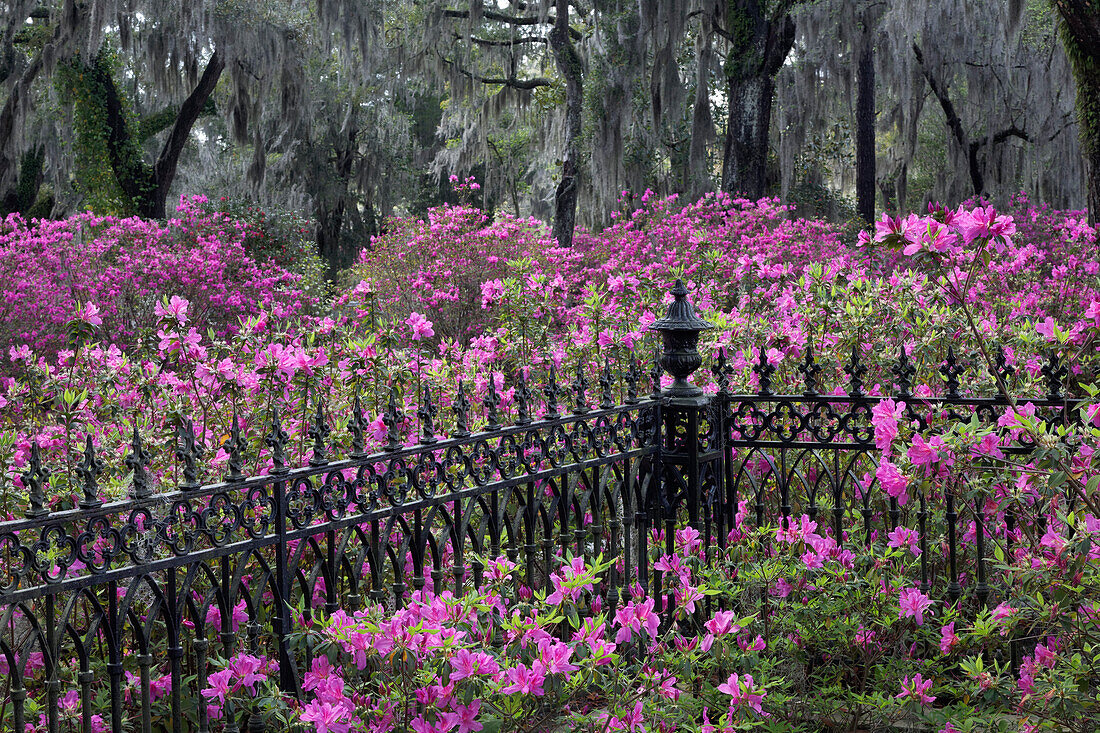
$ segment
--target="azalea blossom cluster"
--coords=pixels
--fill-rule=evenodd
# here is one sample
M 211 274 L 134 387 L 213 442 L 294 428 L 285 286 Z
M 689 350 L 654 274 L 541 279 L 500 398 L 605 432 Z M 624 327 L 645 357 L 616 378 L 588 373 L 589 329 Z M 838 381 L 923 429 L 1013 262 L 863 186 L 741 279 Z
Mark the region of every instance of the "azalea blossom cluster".
M 313 305 L 299 286 L 300 276 L 271 263 L 259 264 L 247 255 L 246 241 L 256 234 L 249 225 L 215 212 L 203 196 L 183 197 L 175 217 L 162 224 L 136 218 L 122 219 L 82 213 L 63 220 L 27 222 L 14 213 L 0 223 L 0 301 L 0 343 L 6 353 L 10 347 L 27 345 L 37 357 L 51 357 L 68 345 L 67 324 L 74 318 L 96 327 L 95 339 L 125 349 L 136 347 L 151 331 L 155 322 L 154 306 L 164 294 L 186 298 L 191 305 L 191 319 L 223 336 L 235 333 L 241 319 L 264 313 L 276 319 L 291 319 Z M 11 371 L 0 365 L 0 376 Z
M 366 451 L 439 437 L 466 428 L 519 421 L 525 387 L 530 418 L 550 413 L 548 380 L 579 385 L 580 399 L 598 404 L 606 366 L 615 403 L 625 399 L 631 356 L 644 374 L 656 342 L 648 328 L 663 312 L 670 281 L 683 277 L 695 308 L 716 326 L 701 342 L 708 366 L 692 377 L 706 390 L 757 391 L 766 377 L 775 393 L 804 394 L 807 362 L 818 365 L 816 392 L 844 404 L 857 372 L 870 407 L 860 419 L 868 440 L 849 462 L 832 467 L 809 456 L 796 470 L 771 453 L 734 451 L 745 468 L 724 536 L 705 535 L 679 516 L 651 535 L 650 586 L 611 587 L 617 559 L 595 552 L 553 557 L 547 586 L 531 588 L 513 559 L 484 558 L 485 587 L 472 589 L 473 566 L 452 568 L 470 592 L 458 598 L 426 581 L 401 608 L 350 608 L 322 616 L 334 590 L 318 577 L 302 602 L 311 658 L 300 701 L 281 698 L 272 688 L 277 666 L 261 654 L 231 656 L 207 676 L 201 703 L 213 720 L 277 715 L 305 730 L 471 731 L 529 724 L 556 707 L 577 729 L 727 731 L 761 723 L 795 726 L 806 705 L 850 709 L 881 723 L 915 719 L 945 731 L 981 695 L 991 714 L 1012 713 L 1035 723 L 1097 713 L 1083 693 L 1098 682 L 1074 657 L 1096 632 L 1100 513 L 1096 500 L 1100 412 L 1093 399 L 1069 405 L 1071 452 L 1042 421 L 1050 410 L 1015 397 L 1047 394 L 1050 351 L 1062 361 L 1066 392 L 1081 396 L 1096 379 L 1100 299 L 1095 231 L 1078 213 L 1054 212 L 1021 199 L 1007 212 L 980 203 L 885 219 L 862 237 L 825 222 L 798 218 L 785 205 L 714 195 L 688 206 L 651 196 L 603 232 L 580 232 L 569 250 L 559 250 L 543 225 L 453 205 L 392 223 L 322 311 L 297 294 L 293 274 L 258 268 L 237 247 L 241 227 L 191 201 L 169 225 L 79 217 L 55 223 L 8 220 L 0 240 L 4 247 L 45 253 L 39 266 L 17 255 L 13 265 L 0 395 L 0 509 L 15 517 L 26 508 L 25 474 L 34 442 L 53 473 L 46 508 L 67 509 L 78 502 L 75 462 L 87 436 L 103 462 L 102 498 L 121 498 L 129 489 L 126 457 L 135 428 L 146 438 L 153 484 L 167 491 L 178 484 L 181 429 L 203 448 L 198 480 L 216 482 L 230 470 L 231 436 L 242 435 L 244 472 L 258 476 L 276 467 L 268 436 L 278 414 L 291 465 L 307 463 L 317 434 L 331 455 L 347 455 L 353 406 L 360 405 Z M 1010 393 L 979 421 L 928 405 L 953 388 L 967 398 L 1001 392 Z M 207 626 L 236 632 L 252 620 L 244 604 L 206 614 Z M 171 677 L 158 667 L 149 684 L 158 711 L 166 707 Z M 587 546 L 615 549 L 606 526 L 587 521 Z M 900 355 L 915 369 L 908 394 L 897 391 Z M 42 655 L 27 667 L 27 677 L 44 690 Z M 75 701 L 64 697 L 65 720 L 76 720 Z M 42 298 L 42 313 L 24 321 L 35 298 Z M 1035 456 L 1018 453 L 1023 441 L 1042 448 Z M 413 578 L 390 574 L 384 581 L 411 586 Z M 867 371 L 845 371 L 854 353 Z M 54 286 L 71 270 L 75 289 Z M 455 562 L 444 537 L 443 566 Z

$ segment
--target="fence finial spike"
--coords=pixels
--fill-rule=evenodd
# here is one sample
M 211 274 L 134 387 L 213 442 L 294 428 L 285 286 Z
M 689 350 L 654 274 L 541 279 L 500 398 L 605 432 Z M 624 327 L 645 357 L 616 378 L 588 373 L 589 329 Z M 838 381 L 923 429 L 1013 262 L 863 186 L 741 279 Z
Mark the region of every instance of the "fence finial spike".
M 910 362 L 904 344 L 900 348 L 897 364 L 892 367 L 892 371 L 897 379 L 896 385 L 898 389 L 898 396 L 905 399 L 911 399 L 912 379 L 916 371 Z
M 601 390 L 601 399 L 600 408 L 605 410 L 610 409 L 615 405 L 612 393 L 612 375 L 609 357 L 605 356 L 605 361 L 603 369 L 599 377 L 599 382 Z
M 852 347 L 850 364 L 846 365 L 844 371 L 849 375 L 849 396 L 854 397 L 858 397 L 863 396 L 863 377 L 867 370 L 860 362 L 859 343 L 855 342 Z
M 26 518 L 32 519 L 48 515 L 49 511 L 45 505 L 46 501 L 45 490 L 48 485 L 50 476 L 49 471 L 42 466 L 39 443 L 36 439 L 31 445 L 30 454 L 28 462 L 28 470 L 21 475 L 24 485 L 28 490 L 28 507 L 24 514 Z
M 762 396 L 769 396 L 773 394 L 771 387 L 771 378 L 776 369 L 774 365 L 770 363 L 765 344 L 760 344 L 759 351 L 758 363 L 753 366 L 753 371 L 757 374 L 759 383 L 758 395 Z
M 517 409 L 517 414 L 515 422 L 518 425 L 526 425 L 531 423 L 530 407 L 531 393 L 528 387 L 524 373 L 524 368 L 520 366 L 517 376 L 515 390 L 515 401 Z
M 552 420 L 559 419 L 560 415 L 558 407 L 558 398 L 561 392 L 561 389 L 557 382 L 557 375 L 555 363 L 551 362 L 549 369 L 548 382 L 542 391 L 546 397 L 546 418 Z
M 467 397 L 464 382 L 461 378 L 458 382 L 458 386 L 455 399 L 452 405 L 452 409 L 456 418 L 456 428 L 452 433 L 452 437 L 459 438 L 470 435 L 469 424 L 469 412 L 471 405 Z
M 728 396 L 729 378 L 728 364 L 725 345 L 718 347 L 717 356 L 711 370 L 714 376 L 715 382 L 718 388 L 717 394 L 721 396 Z
M 315 411 L 309 429 L 308 435 L 313 441 L 312 453 L 308 463 L 312 466 L 319 466 L 328 464 L 327 439 L 331 431 L 326 423 L 323 402 L 318 392 L 316 398 Z
M 144 448 L 137 425 L 133 426 L 131 449 L 124 462 L 133 473 L 130 497 L 134 499 L 145 499 L 152 495 L 147 469 L 150 459 L 149 455 Z
M 819 389 L 818 378 L 822 369 L 814 358 L 812 342 L 808 342 L 803 362 L 799 367 L 799 370 L 803 375 L 805 385 L 804 396 L 814 396 L 818 394 Z
M 76 469 L 82 480 L 83 499 L 79 502 L 79 507 L 86 510 L 98 507 L 103 503 L 99 496 L 98 479 L 104 469 L 104 463 L 97 458 L 91 434 L 87 436 L 81 462 Z
M 953 349 L 953 345 L 949 344 L 946 358 L 939 370 L 946 380 L 948 397 L 959 397 L 959 377 L 964 370 L 958 362 Z
M 289 471 L 285 449 L 289 437 L 282 427 L 277 406 L 273 406 L 272 409 L 269 433 L 265 438 L 265 442 L 271 449 L 271 457 L 273 466 L 271 474 L 283 474 Z
M 630 360 L 628 369 L 624 377 L 627 386 L 626 399 L 626 404 L 636 404 L 638 401 L 638 384 L 640 377 L 640 372 L 638 360 L 636 355 L 632 350 L 630 354 Z
M 383 423 L 386 427 L 386 440 L 385 449 L 388 451 L 397 451 L 402 445 L 402 438 L 400 434 L 400 425 L 404 416 L 398 407 L 396 387 L 391 386 L 389 392 L 389 397 L 387 407 L 382 419 Z
M 431 390 L 430 386 L 426 383 L 422 386 L 421 393 L 421 402 L 416 413 L 421 424 L 421 443 L 426 445 L 436 443 L 437 439 L 435 433 L 434 419 L 438 412 L 438 408 L 432 403 Z
M 571 386 L 573 394 L 574 402 L 573 410 L 574 414 L 582 414 L 588 411 L 587 399 L 586 398 L 589 381 L 586 376 L 582 359 L 578 357 L 576 376 Z
M 175 456 L 183 465 L 182 472 L 182 481 L 179 487 L 185 490 L 191 490 L 200 487 L 197 475 L 197 461 L 202 455 L 202 449 L 195 441 L 193 421 L 189 418 L 183 418 L 177 426 L 177 438 Z
M 228 453 L 227 470 L 223 477 L 224 482 L 235 482 L 244 478 L 243 470 L 244 464 L 243 456 L 245 448 L 240 429 L 239 417 L 235 407 L 232 413 L 230 433 L 228 444 Z
M 497 391 L 495 375 L 494 371 L 490 367 L 488 377 L 488 381 L 486 394 L 482 401 L 483 406 L 486 408 L 486 417 L 487 423 L 485 427 L 485 431 L 495 431 L 501 429 L 498 410 L 501 400 L 499 393 Z
M 365 457 L 366 453 L 365 438 L 365 434 L 367 423 L 363 416 L 362 409 L 362 405 L 358 389 L 357 387 L 353 398 L 352 413 L 349 423 L 349 429 L 352 434 L 352 440 L 350 456 L 353 459 Z

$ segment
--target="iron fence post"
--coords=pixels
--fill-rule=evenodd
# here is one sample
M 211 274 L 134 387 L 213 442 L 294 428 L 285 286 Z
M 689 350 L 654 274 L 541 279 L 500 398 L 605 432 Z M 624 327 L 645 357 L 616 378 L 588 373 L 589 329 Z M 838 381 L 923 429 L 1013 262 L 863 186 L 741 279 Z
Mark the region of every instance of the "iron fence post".
M 720 432 L 721 418 L 712 413 L 712 400 L 697 386 L 687 380 L 703 363 L 697 345 L 702 332 L 713 328 L 712 324 L 697 317 L 687 297 L 688 291 L 681 280 L 677 280 L 671 291 L 673 298 L 664 317 L 650 327 L 661 334 L 663 346 L 660 363 L 665 372 L 673 377 L 673 383 L 660 392 L 661 420 L 660 449 L 657 454 L 658 500 L 665 518 L 666 552 L 673 552 L 677 516 L 681 507 L 685 508 L 687 524 L 702 535 L 710 536 L 706 495 L 721 485 L 723 454 Z M 675 593 L 670 585 L 664 612 L 669 620 L 675 610 Z

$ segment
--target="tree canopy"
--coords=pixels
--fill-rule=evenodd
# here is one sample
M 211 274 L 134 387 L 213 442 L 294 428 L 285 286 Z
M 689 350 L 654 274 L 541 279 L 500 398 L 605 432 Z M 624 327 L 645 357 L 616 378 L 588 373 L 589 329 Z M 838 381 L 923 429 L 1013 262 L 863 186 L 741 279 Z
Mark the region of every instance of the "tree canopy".
M 1058 207 L 1085 207 L 1099 195 L 1100 11 L 1095 0 L 923 0 L 911 3 L 833 0 L 412 0 L 396 4 L 372 0 L 201 0 L 170 7 L 150 0 L 0 0 L 0 212 L 57 217 L 82 208 L 163 219 L 181 192 L 240 199 L 302 213 L 314 221 L 316 245 L 333 270 L 347 265 L 394 211 L 415 212 L 454 197 L 447 180 L 475 175 L 484 207 L 551 220 L 559 243 L 569 244 L 575 226 L 603 227 L 627 195 L 680 193 L 685 202 L 719 189 L 753 198 L 772 194 L 831 217 L 869 219 L 880 209 L 917 208 L 925 199 L 954 203 L 975 195 L 1002 202 L 1021 189 Z

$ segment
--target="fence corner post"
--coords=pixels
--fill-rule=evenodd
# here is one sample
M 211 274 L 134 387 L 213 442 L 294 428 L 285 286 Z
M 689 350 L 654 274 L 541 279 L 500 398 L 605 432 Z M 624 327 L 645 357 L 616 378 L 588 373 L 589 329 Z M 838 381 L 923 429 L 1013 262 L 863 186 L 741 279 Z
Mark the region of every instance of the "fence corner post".
M 675 550 L 674 537 L 680 507 L 686 508 L 687 524 L 700 533 L 709 533 L 709 513 L 705 495 L 705 488 L 718 485 L 721 472 L 722 453 L 719 432 L 711 414 L 712 400 L 701 388 L 687 380 L 702 366 L 702 357 L 698 350 L 699 335 L 715 326 L 696 316 L 683 282 L 677 279 L 671 291 L 673 299 L 664 318 L 658 320 L 649 328 L 661 334 L 663 346 L 660 363 L 665 372 L 673 377 L 673 383 L 660 391 L 661 442 L 656 469 L 660 494 L 656 499 L 665 517 L 665 551 L 671 555 Z M 674 596 L 670 589 L 665 610 L 670 615 L 674 609 Z

